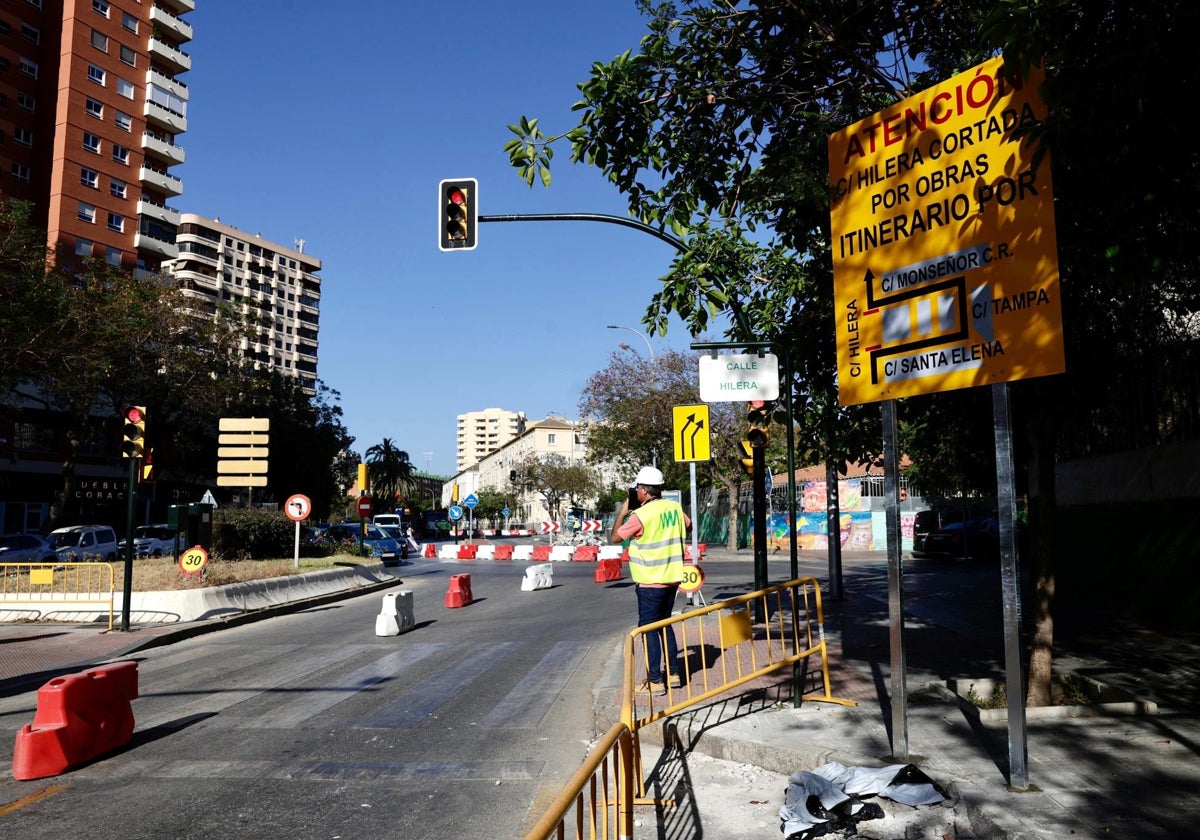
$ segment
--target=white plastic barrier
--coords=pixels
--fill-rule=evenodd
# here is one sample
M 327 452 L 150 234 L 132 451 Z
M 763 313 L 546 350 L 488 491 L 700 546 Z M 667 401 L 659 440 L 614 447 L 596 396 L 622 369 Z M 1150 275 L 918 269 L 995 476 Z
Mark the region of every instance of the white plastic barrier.
M 413 593 L 409 591 L 401 591 L 397 593 L 384 594 L 381 612 L 376 619 L 376 628 L 375 632 L 377 636 L 395 636 L 416 626 L 413 605 Z
M 513 557 L 513 561 L 531 561 L 533 552 L 533 545 L 519 545 L 514 546 Z
M 554 562 L 568 562 L 572 560 L 574 555 L 575 547 L 570 545 L 552 545 L 549 559 Z
M 606 545 L 600 546 L 598 554 L 598 560 L 615 559 L 619 559 L 623 556 L 624 548 L 621 544 L 615 545 Z
M 447 560 L 458 559 L 458 544 L 444 543 L 439 546 L 438 555 L 438 559 Z
M 495 552 L 495 545 L 489 544 L 477 546 L 476 555 L 476 559 L 485 560 L 493 560 Z
M 536 565 L 526 567 L 525 574 L 521 584 L 521 591 L 531 591 L 549 588 L 553 586 L 552 565 L 541 563 Z

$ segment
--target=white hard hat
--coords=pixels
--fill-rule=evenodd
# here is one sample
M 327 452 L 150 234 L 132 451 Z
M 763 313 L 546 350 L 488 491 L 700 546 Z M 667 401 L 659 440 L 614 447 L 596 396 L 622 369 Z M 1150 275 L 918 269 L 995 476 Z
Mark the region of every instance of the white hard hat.
M 661 471 L 654 467 L 648 466 L 640 469 L 636 476 L 635 481 L 635 485 L 660 486 L 664 485 L 665 481 L 664 477 Z

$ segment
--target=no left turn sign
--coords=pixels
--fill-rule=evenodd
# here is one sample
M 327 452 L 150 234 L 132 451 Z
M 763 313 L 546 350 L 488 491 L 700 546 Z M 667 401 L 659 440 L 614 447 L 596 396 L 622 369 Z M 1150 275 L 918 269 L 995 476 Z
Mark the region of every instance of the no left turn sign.
M 285 504 L 285 512 L 289 519 L 298 522 L 305 520 L 311 512 L 312 506 L 311 501 L 307 496 L 300 494 L 294 494 L 288 498 Z

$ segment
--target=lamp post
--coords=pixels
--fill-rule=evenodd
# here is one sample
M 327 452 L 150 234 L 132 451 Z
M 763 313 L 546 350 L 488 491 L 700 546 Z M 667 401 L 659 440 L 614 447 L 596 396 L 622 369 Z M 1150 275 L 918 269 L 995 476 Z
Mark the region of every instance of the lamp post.
M 606 328 L 611 329 L 623 329 L 634 333 L 640 336 L 646 344 L 649 353 L 649 357 L 652 362 L 655 360 L 655 355 L 649 340 L 645 334 L 638 330 L 631 327 L 618 325 L 607 325 Z

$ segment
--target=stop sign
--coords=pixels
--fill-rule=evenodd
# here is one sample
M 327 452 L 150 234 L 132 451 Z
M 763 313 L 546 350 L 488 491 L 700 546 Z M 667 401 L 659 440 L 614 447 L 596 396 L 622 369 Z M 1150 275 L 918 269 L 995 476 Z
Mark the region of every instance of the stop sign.
M 359 497 L 357 504 L 357 510 L 359 515 L 364 518 L 370 516 L 372 511 L 372 504 L 369 496 L 364 495 Z

